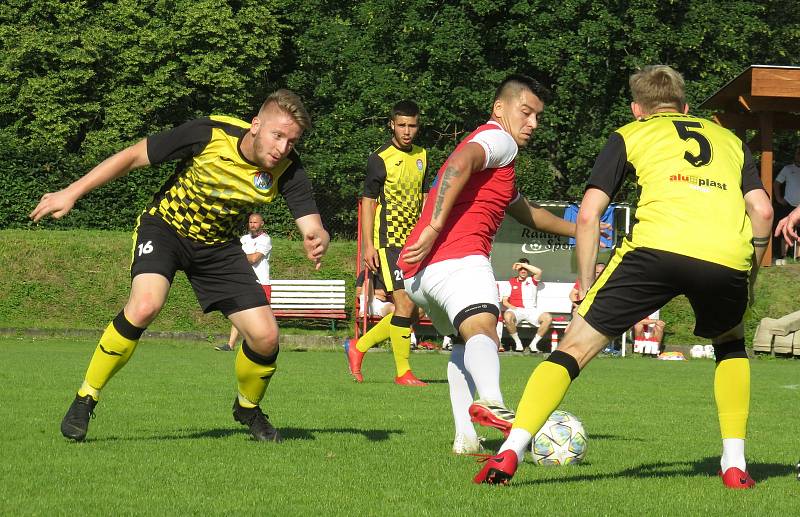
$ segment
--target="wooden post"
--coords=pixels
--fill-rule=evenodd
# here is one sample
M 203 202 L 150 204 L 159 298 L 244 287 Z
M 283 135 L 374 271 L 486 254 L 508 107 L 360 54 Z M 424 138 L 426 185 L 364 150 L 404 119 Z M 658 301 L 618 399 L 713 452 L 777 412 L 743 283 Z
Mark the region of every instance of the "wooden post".
M 760 173 L 762 182 L 770 198 L 772 198 L 773 174 L 773 112 L 759 112 L 759 118 L 761 145 L 761 164 Z M 772 262 L 772 240 L 771 238 L 762 262 L 761 266 L 770 266 Z

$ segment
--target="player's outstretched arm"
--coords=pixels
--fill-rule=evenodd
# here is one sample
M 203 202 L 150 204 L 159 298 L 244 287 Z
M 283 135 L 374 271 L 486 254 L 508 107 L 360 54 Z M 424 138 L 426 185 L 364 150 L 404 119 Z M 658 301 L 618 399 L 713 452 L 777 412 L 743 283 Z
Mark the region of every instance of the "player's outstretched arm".
M 303 237 L 303 245 L 308 259 L 315 262 L 315 269 L 319 270 L 321 267 L 321 260 L 328 248 L 330 240 L 328 232 L 324 229 L 319 214 L 310 214 L 296 219 L 296 223 Z
M 480 144 L 470 142 L 449 157 L 445 170 L 442 174 L 437 187 L 436 198 L 428 201 L 434 203 L 431 221 L 420 234 L 418 240 L 407 247 L 403 257 L 404 261 L 411 264 L 420 262 L 430 251 L 437 238 L 444 229 L 448 217 L 459 195 L 473 173 L 483 168 L 485 156 L 483 148 Z
M 59 219 L 68 213 L 79 199 L 96 188 L 124 175 L 133 170 L 150 164 L 147 152 L 146 138 L 139 142 L 111 156 L 99 164 L 82 177 L 60 191 L 44 194 L 36 207 L 28 216 L 36 222 L 51 214 L 54 219 Z
M 532 203 L 522 196 L 519 196 L 507 209 L 507 213 L 523 225 L 545 232 L 558 235 L 571 237 L 575 236 L 576 227 L 575 223 L 569 222 L 562 218 L 556 216 L 536 203 Z
M 599 247 L 600 229 L 600 218 L 610 202 L 609 196 L 599 189 L 589 187 L 585 193 L 577 217 L 576 242 L 576 254 L 577 258 L 580 288 L 580 299 L 582 300 L 589 288 L 595 281 L 595 266 Z

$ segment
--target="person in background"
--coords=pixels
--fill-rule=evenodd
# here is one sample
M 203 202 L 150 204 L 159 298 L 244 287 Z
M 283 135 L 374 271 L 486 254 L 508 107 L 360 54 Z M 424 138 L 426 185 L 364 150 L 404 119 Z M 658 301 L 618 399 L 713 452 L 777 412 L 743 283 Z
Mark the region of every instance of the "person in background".
M 399 254 L 420 214 L 427 190 L 425 179 L 427 168 L 427 151 L 413 143 L 418 133 L 420 112 L 418 105 L 408 99 L 393 105 L 389 123 L 392 137 L 368 157 L 367 170 L 361 204 L 361 225 L 364 267 L 371 272 L 380 275 L 386 288 L 392 295 L 394 310 L 358 339 L 349 340 L 346 350 L 349 371 L 356 382 L 363 382 L 362 365 L 366 352 L 372 347 L 390 338 L 396 369 L 395 385 L 419 387 L 428 385 L 414 375 L 409 362 L 412 332 L 411 328 L 417 316 L 417 308 L 406 293 L 401 272 L 397 265 Z
M 635 324 L 633 328 L 634 340 L 634 353 L 638 352 L 644 355 L 657 356 L 661 353 L 661 346 L 663 339 L 665 326 L 665 322 L 660 319 L 660 309 Z
M 542 270 L 530 264 L 527 258 L 521 258 L 512 265 L 512 270 L 517 274 L 509 279 L 510 292 L 501 298 L 501 304 L 504 309 L 503 318 L 509 333 L 515 344 L 515 351 L 522 352 L 524 348 L 517 332 L 517 325 L 526 322 L 537 327 L 537 331 L 528 347 L 532 353 L 539 353 L 537 345 L 547 332 L 552 322 L 552 317 L 550 313 L 537 309 L 537 294 L 542 277 Z
M 798 145 L 795 151 L 794 162 L 783 167 L 775 179 L 773 186 L 773 197 L 776 207 L 775 220 L 781 220 L 784 218 L 796 208 L 800 205 L 800 145 Z M 775 260 L 776 265 L 784 265 L 786 262 L 787 246 L 794 246 L 794 243 L 789 244 L 787 241 L 781 240 L 780 245 L 780 257 Z M 794 261 L 799 258 L 793 255 Z
M 270 236 L 263 230 L 264 220 L 262 215 L 254 212 L 248 216 L 248 232 L 240 238 L 242 249 L 256 276 L 259 284 L 265 292 L 267 300 L 271 301 L 271 291 L 269 265 L 272 244 Z M 235 325 L 231 325 L 231 329 L 228 342 L 214 347 L 219 351 L 234 351 L 239 337 L 239 333 Z

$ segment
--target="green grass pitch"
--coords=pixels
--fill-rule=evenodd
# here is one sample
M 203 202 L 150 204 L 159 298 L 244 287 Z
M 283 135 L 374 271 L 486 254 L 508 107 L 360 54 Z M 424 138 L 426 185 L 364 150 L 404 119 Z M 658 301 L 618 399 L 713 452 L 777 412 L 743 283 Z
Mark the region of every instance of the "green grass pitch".
M 230 410 L 234 395 L 233 354 L 216 352 L 207 344 L 144 340 L 129 364 L 106 388 L 85 443 L 71 443 L 60 436 L 59 423 L 81 380 L 95 343 L 89 340 L 1 338 L 0 343 L 0 377 L 5 391 L 0 409 L 0 457 L 0 514 L 163 515 L 548 515 L 795 515 L 800 484 L 795 478 L 794 465 L 800 458 L 800 378 L 797 360 L 753 359 L 753 384 L 748 445 L 749 470 L 759 484 L 753 491 L 727 491 L 716 476 L 720 443 L 712 391 L 713 361 L 670 362 L 639 358 L 598 358 L 580 375 L 561 407 L 581 417 L 590 439 L 585 464 L 567 467 L 541 467 L 525 462 L 509 487 L 474 486 L 470 480 L 479 468 L 475 458 L 454 456 L 450 451 L 453 435 L 445 374 L 446 354 L 422 353 L 411 356 L 416 374 L 432 384 L 427 388 L 394 387 L 391 353 L 370 353 L 365 360 L 365 385 L 351 382 L 342 352 L 284 352 L 263 405 L 286 439 L 281 445 L 250 442 L 245 428 L 233 422 Z M 530 371 L 542 358 L 505 356 L 501 357 L 503 386 L 508 405 L 515 407 Z M 492 449 L 502 442 L 498 431 L 480 430 Z

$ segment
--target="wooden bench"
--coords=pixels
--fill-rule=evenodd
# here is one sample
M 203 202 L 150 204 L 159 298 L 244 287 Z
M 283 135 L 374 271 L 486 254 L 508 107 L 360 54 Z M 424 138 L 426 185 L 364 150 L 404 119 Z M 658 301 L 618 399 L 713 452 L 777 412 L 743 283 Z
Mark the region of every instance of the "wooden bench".
M 563 337 L 563 332 L 569 324 L 572 318 L 572 303 L 569 298 L 569 294 L 575 284 L 572 282 L 542 282 L 542 286 L 537 293 L 537 307 L 541 308 L 544 312 L 549 312 L 553 318 L 551 327 L 561 332 L 559 336 Z M 621 355 L 626 356 L 627 336 L 627 332 L 620 335 L 621 347 Z M 501 293 L 508 290 L 508 281 L 498 281 L 498 288 Z M 536 328 L 528 322 L 523 322 L 517 326 L 521 327 Z
M 345 309 L 346 294 L 345 280 L 284 280 L 271 280 L 271 297 L 270 304 L 276 319 L 325 319 L 331 321 L 331 329 L 335 330 L 336 320 L 346 320 L 348 315 Z

